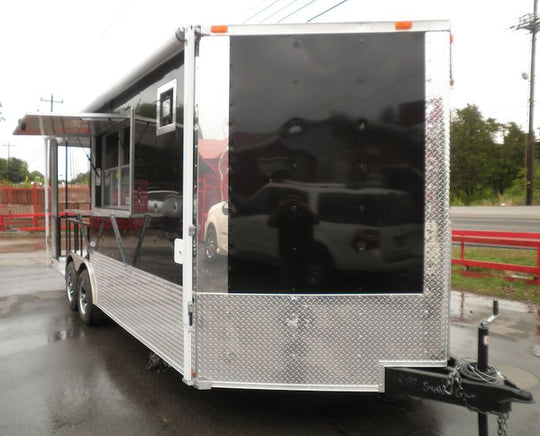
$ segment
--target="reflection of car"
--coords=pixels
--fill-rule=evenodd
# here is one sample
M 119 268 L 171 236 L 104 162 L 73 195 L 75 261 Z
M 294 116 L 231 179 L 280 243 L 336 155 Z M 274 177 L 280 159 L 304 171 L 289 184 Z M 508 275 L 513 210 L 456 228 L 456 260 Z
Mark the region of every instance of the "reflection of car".
M 216 204 L 209 209 L 204 229 L 205 241 L 205 255 L 207 259 L 214 260 L 218 254 L 227 254 L 228 250 L 228 217 L 229 207 L 228 202 L 221 202 Z
M 415 211 L 410 196 L 404 191 L 380 188 L 365 188 L 357 189 L 347 188 L 342 185 L 325 185 L 301 183 L 268 183 L 248 200 L 235 202 L 236 210 L 230 222 L 233 231 L 231 256 L 256 258 L 276 264 L 278 257 L 278 229 L 269 225 L 269 217 L 284 199 L 293 197 L 304 203 L 319 219 L 313 228 L 314 248 L 320 268 L 329 264 L 340 270 L 375 272 L 392 271 L 420 265 L 423 252 L 423 240 L 422 211 Z M 207 256 L 211 257 L 217 254 L 227 254 L 228 234 L 228 205 L 222 201 L 210 209 L 206 226 Z
M 148 192 L 148 211 L 149 213 L 158 217 L 175 217 L 180 218 L 182 215 L 182 197 L 177 191 L 167 190 L 156 190 Z

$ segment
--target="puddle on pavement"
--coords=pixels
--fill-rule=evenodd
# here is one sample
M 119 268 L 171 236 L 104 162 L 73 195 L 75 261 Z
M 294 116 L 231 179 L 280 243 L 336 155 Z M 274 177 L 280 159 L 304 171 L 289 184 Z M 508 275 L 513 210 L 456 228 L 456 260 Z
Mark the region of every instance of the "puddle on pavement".
M 460 292 L 459 302 L 459 306 L 457 310 L 454 310 L 454 305 L 451 304 L 452 309 L 451 310 L 451 320 L 454 321 L 468 322 L 468 323 L 476 321 L 475 317 L 473 310 L 466 308 L 466 296 L 465 292 Z M 478 323 L 480 320 L 478 318 Z
M 499 300 L 499 317 L 490 326 L 490 332 L 493 334 L 503 336 L 509 339 L 517 340 L 535 336 L 540 337 L 540 308 L 534 305 L 518 302 L 506 300 Z M 493 299 L 472 294 L 461 291 L 453 291 L 451 302 L 451 322 L 472 326 L 477 325 L 484 319 L 488 318 L 493 313 L 492 309 Z M 537 322 L 535 322 L 534 312 L 537 314 Z
M 74 327 L 72 328 L 68 328 L 56 331 L 48 337 L 48 343 L 55 342 L 64 341 L 77 338 L 84 336 L 84 331 L 78 327 Z

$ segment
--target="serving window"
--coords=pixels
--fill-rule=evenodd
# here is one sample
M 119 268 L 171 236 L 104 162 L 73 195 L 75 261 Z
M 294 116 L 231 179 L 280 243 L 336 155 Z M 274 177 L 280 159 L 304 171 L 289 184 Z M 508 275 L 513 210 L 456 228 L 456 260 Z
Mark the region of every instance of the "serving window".
M 129 167 L 130 155 L 130 130 L 126 127 L 111 133 L 106 133 L 98 137 L 97 142 L 97 148 L 99 149 L 97 167 L 101 169 L 102 175 L 101 197 L 102 203 L 98 207 L 118 209 L 128 209 L 130 205 L 129 187 L 130 173 Z

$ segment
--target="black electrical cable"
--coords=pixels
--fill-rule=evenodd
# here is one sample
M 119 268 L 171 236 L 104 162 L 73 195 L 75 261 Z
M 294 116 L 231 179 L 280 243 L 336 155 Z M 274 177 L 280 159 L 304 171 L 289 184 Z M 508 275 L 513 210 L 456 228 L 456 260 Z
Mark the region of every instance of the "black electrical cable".
M 342 0 L 342 1 L 336 4 L 330 8 L 319 14 L 306 21 L 309 22 L 323 15 L 341 5 L 347 2 L 349 0 Z
M 500 374 L 495 367 L 487 365 L 487 371 L 483 372 L 478 369 L 478 363 L 468 363 L 462 367 L 460 371 L 462 377 L 472 381 L 483 382 L 490 384 L 501 384 L 504 380 Z

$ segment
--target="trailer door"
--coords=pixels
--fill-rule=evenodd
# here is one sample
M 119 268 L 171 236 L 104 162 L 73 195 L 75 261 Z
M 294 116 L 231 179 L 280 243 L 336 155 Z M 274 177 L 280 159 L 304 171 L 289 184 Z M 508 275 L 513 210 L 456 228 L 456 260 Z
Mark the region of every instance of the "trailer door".
M 449 34 L 446 23 L 415 23 L 412 32 L 401 32 L 391 23 L 367 24 L 256 26 L 218 28 L 227 34 L 211 35 L 203 33 L 200 43 L 197 76 L 198 142 L 198 241 L 195 297 L 196 377 L 214 386 L 384 391 L 384 367 L 390 365 L 446 365 L 448 346 L 448 126 L 446 93 L 449 85 Z

